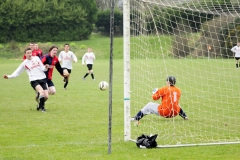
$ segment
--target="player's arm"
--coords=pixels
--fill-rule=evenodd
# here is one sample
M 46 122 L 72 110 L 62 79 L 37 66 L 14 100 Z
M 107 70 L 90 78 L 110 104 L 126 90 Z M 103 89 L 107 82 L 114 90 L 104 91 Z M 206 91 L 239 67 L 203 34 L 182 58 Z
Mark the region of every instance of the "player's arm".
M 10 75 L 6 75 L 5 73 L 3 78 L 8 79 L 14 78 L 20 75 L 24 70 L 25 69 L 23 63 L 21 63 L 17 69 Z
M 61 51 L 58 57 L 59 62 L 63 61 L 62 60 L 62 53 Z
M 234 46 L 231 50 L 232 52 L 236 52 L 236 46 Z
M 155 100 L 159 100 L 164 94 L 164 88 L 159 88 L 161 89 L 155 89 L 155 91 L 153 91 L 152 95 L 152 99 Z
M 96 58 L 94 52 L 93 55 L 93 60 L 97 59 Z
M 55 67 L 59 73 L 63 76 L 65 76 L 63 74 L 63 70 L 59 62 L 58 61 L 55 65 Z
M 49 66 L 48 64 L 44 65 L 43 64 L 39 57 L 38 58 L 38 62 L 40 65 L 41 70 L 45 72 L 46 71 L 48 70 Z
M 73 63 L 74 61 L 76 63 L 77 62 L 77 58 L 75 54 L 73 53 L 72 54 Z
M 86 64 L 84 63 L 86 54 L 84 54 L 82 58 L 82 65 Z

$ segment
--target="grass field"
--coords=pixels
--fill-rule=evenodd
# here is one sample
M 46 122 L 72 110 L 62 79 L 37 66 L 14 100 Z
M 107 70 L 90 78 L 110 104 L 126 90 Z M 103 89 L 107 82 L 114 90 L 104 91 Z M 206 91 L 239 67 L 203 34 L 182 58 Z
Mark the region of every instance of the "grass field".
M 92 81 L 89 76 L 85 82 L 81 79 L 87 69 L 79 63 L 75 63 L 67 91 L 63 90 L 63 83 L 62 78 L 55 69 L 53 78 L 57 91 L 56 95 L 50 97 L 46 104 L 47 113 L 43 113 L 36 111 L 34 98 L 35 94 L 29 84 L 27 74 L 24 72 L 19 78 L 7 80 L 0 78 L 1 87 L 0 98 L 0 160 L 17 159 L 17 160 L 34 159 L 66 160 L 75 159 L 165 159 L 169 160 L 182 159 L 196 160 L 203 159 L 213 159 L 217 160 L 222 159 L 226 160 L 239 159 L 240 155 L 240 144 L 226 145 L 204 146 L 156 149 L 138 149 L 134 142 L 124 142 L 123 121 L 123 59 L 118 59 L 113 61 L 113 86 L 112 145 L 112 153 L 108 155 L 108 91 L 100 91 L 97 84 L 102 80 L 108 81 L 109 68 L 109 60 L 96 60 L 94 69 L 96 81 Z M 0 59 L 0 75 L 7 74 L 11 74 L 21 62 L 20 60 L 6 60 Z M 207 63 L 203 61 L 196 64 L 206 63 L 206 65 L 194 65 L 193 61 L 189 61 L 190 64 L 180 62 L 189 66 L 196 67 L 195 73 L 197 78 L 205 66 L 207 68 Z M 223 71 L 221 75 L 225 78 L 224 82 L 227 86 L 228 79 L 226 74 L 236 78 L 238 74 L 235 69 L 230 71 Z M 181 79 L 178 84 L 184 89 L 185 94 L 195 90 L 197 83 L 193 83 L 192 88 L 181 84 Z M 178 76 L 186 74 L 183 69 L 179 67 L 182 72 L 173 68 L 170 74 L 174 74 Z M 206 70 L 202 75 L 203 78 L 197 81 L 203 81 L 208 75 Z M 196 98 L 200 101 L 202 96 L 190 94 L 192 98 Z M 183 98 L 183 104 L 187 104 L 187 97 Z M 211 86 L 213 82 L 210 76 L 208 83 Z M 229 68 L 228 64 L 233 64 L 226 59 L 226 66 Z M 213 61 L 214 68 L 218 67 L 218 63 Z M 239 93 L 238 87 L 230 86 L 232 91 L 236 88 Z M 157 73 L 165 77 L 166 73 Z M 188 74 L 182 81 L 186 81 Z M 240 102 L 238 98 L 234 103 Z M 221 74 L 217 72 L 218 78 Z M 155 86 L 157 82 L 153 82 L 154 87 Z M 219 67 L 221 70 L 224 66 Z M 209 89 L 209 87 L 201 90 Z M 222 89 L 219 86 L 218 90 Z

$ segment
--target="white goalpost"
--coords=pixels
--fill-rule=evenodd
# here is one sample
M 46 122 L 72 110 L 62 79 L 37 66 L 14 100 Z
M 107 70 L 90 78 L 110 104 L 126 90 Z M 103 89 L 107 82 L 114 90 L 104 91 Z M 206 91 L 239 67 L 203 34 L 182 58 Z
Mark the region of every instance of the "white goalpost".
M 157 142 L 159 147 L 167 147 L 190 146 L 205 145 L 228 144 L 240 143 L 240 69 L 236 68 L 236 60 L 231 48 L 235 46 L 240 39 L 240 2 L 237 0 L 123 0 L 124 38 L 124 141 L 135 141 L 137 137 L 143 134 L 158 134 Z M 180 104 L 188 116 L 189 120 L 184 120 L 179 116 L 172 118 L 165 118 L 154 115 L 147 115 L 142 118 L 138 127 L 134 126 L 130 119 L 138 113 L 148 102 L 153 101 L 151 96 L 153 88 L 166 86 L 166 78 L 171 75 L 176 77 L 176 86 L 180 88 L 182 93 Z M 162 103 L 159 99 L 156 103 Z

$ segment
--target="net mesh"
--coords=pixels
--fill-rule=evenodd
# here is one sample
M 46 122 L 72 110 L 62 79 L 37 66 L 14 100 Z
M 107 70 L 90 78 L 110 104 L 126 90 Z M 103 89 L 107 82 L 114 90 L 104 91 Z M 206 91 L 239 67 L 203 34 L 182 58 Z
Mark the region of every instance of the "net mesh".
M 172 145 L 230 143 L 240 142 L 240 109 L 239 105 L 240 99 L 240 91 L 239 75 L 240 69 L 235 68 L 237 62 L 231 49 L 239 41 L 240 27 L 240 3 L 236 0 L 163 0 L 159 1 L 155 0 L 130 0 L 130 31 L 131 37 L 130 42 L 131 64 L 131 116 L 133 116 L 149 102 L 152 101 L 151 96 L 153 88 L 160 87 L 166 85 L 166 77 L 172 75 L 176 77 L 176 86 L 180 88 L 182 92 L 180 104 L 189 118 L 188 122 L 179 116 L 169 119 L 153 115 L 144 116 L 138 127 L 131 125 L 131 139 L 135 140 L 140 134 L 158 134 L 158 144 L 163 146 Z

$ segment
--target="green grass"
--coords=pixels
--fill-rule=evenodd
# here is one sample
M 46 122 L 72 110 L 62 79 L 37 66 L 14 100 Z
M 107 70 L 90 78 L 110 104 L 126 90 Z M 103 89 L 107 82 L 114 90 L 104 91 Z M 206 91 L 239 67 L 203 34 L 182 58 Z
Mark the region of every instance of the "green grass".
M 1 87 L 0 98 L 0 159 L 48 159 L 57 160 L 88 159 L 165 159 L 169 160 L 182 159 L 196 160 L 203 159 L 239 159 L 240 155 L 239 148 L 240 144 L 230 145 L 202 146 L 156 149 L 138 149 L 134 142 L 124 142 L 123 119 L 123 59 L 114 59 L 113 64 L 113 97 L 112 104 L 113 108 L 112 123 L 112 153 L 108 155 L 108 91 L 100 91 L 97 84 L 102 80 L 108 81 L 109 67 L 109 61 L 97 59 L 94 66 L 96 81 L 91 81 L 89 76 L 85 82 L 81 79 L 86 71 L 86 66 L 81 66 L 81 63 L 74 64 L 74 68 L 71 76 L 67 91 L 63 90 L 63 85 L 62 78 L 55 69 L 53 78 L 57 91 L 56 95 L 50 97 L 46 104 L 47 113 L 42 113 L 35 110 L 34 92 L 29 83 L 27 75 L 24 71 L 19 78 L 7 80 L 0 78 Z M 236 107 L 236 111 L 238 111 L 239 98 L 234 98 L 239 96 L 239 72 L 234 69 L 234 61 L 226 60 L 212 60 L 210 63 L 206 60 L 168 60 L 164 61 L 144 60 L 131 60 L 132 70 L 136 71 L 132 76 L 132 80 L 139 77 L 136 72 L 146 75 L 142 77 L 141 82 L 132 85 L 138 88 L 132 88 L 133 94 L 132 101 L 137 103 L 132 106 L 139 110 L 142 106 L 135 105 L 147 102 L 151 91 L 150 88 L 163 85 L 166 74 L 171 74 L 177 77 L 177 85 L 183 90 L 182 104 L 191 118 L 188 122 L 180 121 L 179 117 L 176 118 L 176 122 L 189 127 L 191 129 L 186 128 L 186 132 L 193 131 L 194 127 L 200 127 L 200 119 L 191 122 L 194 117 L 193 112 L 196 108 L 200 108 L 204 97 L 205 97 L 204 108 L 213 100 L 215 104 L 219 100 L 213 107 L 222 103 L 227 106 L 221 93 L 228 94 L 227 104 L 232 107 Z M 11 74 L 18 66 L 22 62 L 19 60 L 6 60 L 0 59 L 0 75 L 7 74 Z M 146 124 L 150 125 L 153 120 L 160 123 L 167 124 L 167 120 L 156 116 L 149 116 L 144 119 L 138 128 L 133 128 L 133 135 L 139 135 L 143 133 L 141 129 Z M 134 66 L 135 64 L 149 67 L 150 73 L 145 72 L 147 68 L 142 68 L 143 72 Z M 142 89 L 141 86 L 145 85 L 149 80 L 147 76 L 160 79 L 147 83 L 147 87 Z M 186 85 L 191 79 L 195 80 L 190 85 Z M 197 94 L 193 94 L 197 89 L 202 92 Z M 139 98 L 134 94 L 139 91 Z M 162 136 L 157 142 L 161 144 Z M 214 118 L 221 120 L 220 116 Z M 155 64 L 160 64 L 157 69 Z M 207 122 L 204 116 L 203 122 Z M 212 119 L 208 122 L 214 122 Z M 238 129 L 238 138 L 240 137 Z M 218 106 L 222 109 L 222 105 Z

